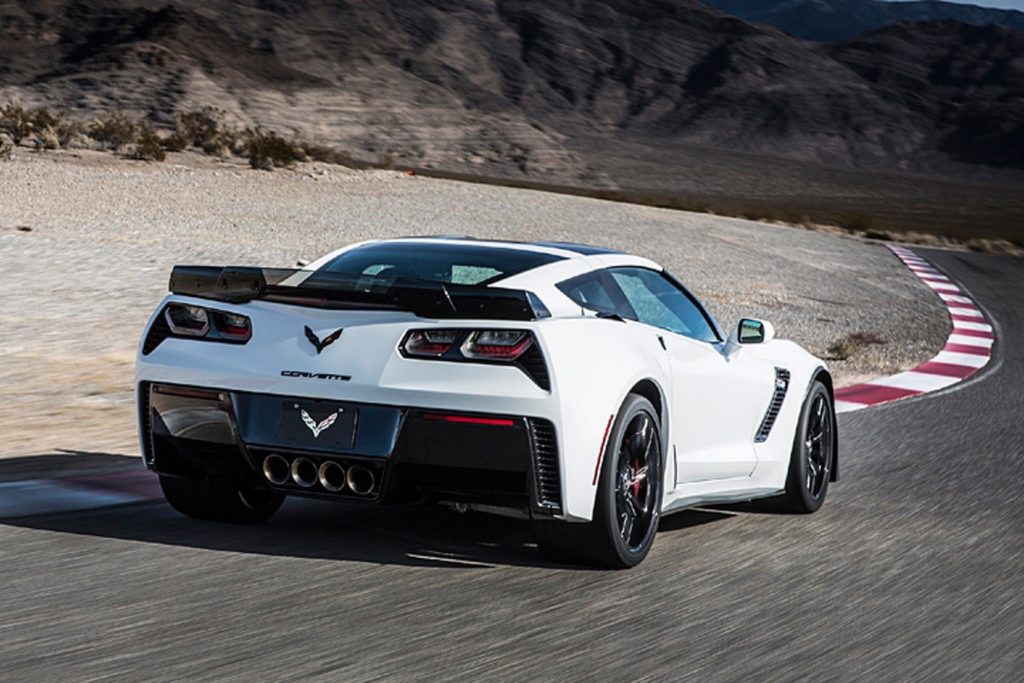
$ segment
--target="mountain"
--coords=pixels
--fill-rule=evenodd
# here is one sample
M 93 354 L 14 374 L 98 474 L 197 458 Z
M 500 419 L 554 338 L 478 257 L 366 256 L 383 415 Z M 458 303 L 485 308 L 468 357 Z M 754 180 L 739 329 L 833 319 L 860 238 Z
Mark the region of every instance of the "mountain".
M 831 42 L 845 39 L 895 23 L 953 20 L 977 26 L 993 24 L 1024 31 L 1024 12 L 933 0 L 888 2 L 883 0 L 705 0 L 707 5 L 746 20 L 776 27 L 794 36 L 813 41 Z
M 1024 34 L 996 26 L 975 27 L 956 22 L 902 24 L 835 45 L 818 45 L 717 12 L 694 0 L 417 0 L 208 0 L 203 3 L 160 0 L 0 0 L 0 99 L 61 106 L 78 111 L 119 110 L 143 115 L 169 126 L 178 112 L 216 105 L 241 125 L 257 124 L 367 156 L 385 154 L 408 164 L 575 181 L 595 179 L 595 167 L 615 181 L 617 170 L 602 163 L 602 145 L 579 144 L 589 139 L 632 146 L 649 161 L 668 167 L 689 162 L 664 150 L 684 145 L 872 168 L 909 168 L 950 158 L 971 163 L 1021 167 Z

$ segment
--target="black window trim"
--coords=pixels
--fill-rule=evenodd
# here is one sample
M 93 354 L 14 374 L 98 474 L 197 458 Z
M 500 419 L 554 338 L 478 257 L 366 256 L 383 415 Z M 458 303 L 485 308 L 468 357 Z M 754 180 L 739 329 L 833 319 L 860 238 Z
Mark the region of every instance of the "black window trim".
M 624 293 L 611 275 L 612 270 L 624 269 L 645 270 L 659 274 L 686 296 L 702 315 L 716 337 L 714 341 L 701 339 L 655 326 L 651 327 L 698 342 L 714 345 L 722 344 L 727 338 L 717 321 L 698 298 L 694 295 L 676 278 L 664 268 L 659 270 L 637 265 L 619 265 L 605 267 L 586 272 L 556 283 L 556 288 L 576 305 L 599 314 L 608 312 L 585 306 L 571 297 L 567 290 L 577 282 L 587 278 L 596 277 L 606 290 L 616 309 L 616 313 L 624 319 L 639 322 L 637 314 L 628 301 Z
M 663 268 L 659 270 L 643 266 L 621 265 L 619 266 L 612 266 L 602 269 L 617 293 L 616 298 L 626 299 L 625 295 L 611 276 L 611 271 L 627 269 L 649 271 L 660 275 L 684 295 L 696 308 L 708 324 L 716 338 L 715 340 L 706 340 L 663 328 L 656 328 L 695 341 L 715 345 L 720 344 L 725 341 L 725 337 L 717 321 L 707 310 L 700 300 L 694 295 L 676 278 L 670 272 Z M 627 301 L 628 310 L 623 310 L 621 315 L 631 320 L 639 322 L 636 314 Z

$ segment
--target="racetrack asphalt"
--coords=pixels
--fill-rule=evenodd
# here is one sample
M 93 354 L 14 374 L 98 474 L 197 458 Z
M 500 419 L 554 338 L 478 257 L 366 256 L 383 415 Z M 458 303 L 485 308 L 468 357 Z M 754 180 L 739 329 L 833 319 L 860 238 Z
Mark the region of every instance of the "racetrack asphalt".
M 993 360 L 982 373 L 945 391 L 840 417 L 842 476 L 822 510 L 808 517 L 759 513 L 747 507 L 685 512 L 665 519 L 651 556 L 634 571 L 600 571 L 550 565 L 539 557 L 524 522 L 434 508 L 372 508 L 290 500 L 275 519 L 259 528 L 192 522 L 159 503 L 0 521 L 0 680 L 545 680 L 1024 680 L 1024 392 L 1024 353 L 1015 341 L 1024 331 L 1024 260 L 992 255 L 920 250 L 922 254 L 966 287 L 1000 328 Z

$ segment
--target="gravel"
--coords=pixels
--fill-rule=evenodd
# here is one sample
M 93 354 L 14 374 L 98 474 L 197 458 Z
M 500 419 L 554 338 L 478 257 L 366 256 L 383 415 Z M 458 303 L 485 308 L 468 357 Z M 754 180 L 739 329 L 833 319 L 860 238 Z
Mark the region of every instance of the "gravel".
M 778 333 L 827 358 L 829 348 L 850 334 L 875 335 L 886 343 L 863 346 L 848 359 L 829 362 L 841 385 L 909 368 L 931 357 L 948 334 L 948 321 L 939 300 L 878 243 L 796 228 L 531 191 L 437 180 L 384 171 L 353 171 L 333 166 L 306 163 L 291 171 L 255 172 L 238 163 L 174 153 L 164 165 L 129 162 L 99 153 L 29 153 L 20 151 L 11 162 L 0 163 L 0 432 L 0 457 L 60 450 L 135 453 L 132 377 L 135 348 L 147 318 L 166 290 L 168 270 L 176 263 L 291 266 L 353 241 L 405 235 L 455 234 L 504 239 L 577 241 L 631 251 L 663 263 L 699 295 L 727 329 L 742 315 L 771 319 Z

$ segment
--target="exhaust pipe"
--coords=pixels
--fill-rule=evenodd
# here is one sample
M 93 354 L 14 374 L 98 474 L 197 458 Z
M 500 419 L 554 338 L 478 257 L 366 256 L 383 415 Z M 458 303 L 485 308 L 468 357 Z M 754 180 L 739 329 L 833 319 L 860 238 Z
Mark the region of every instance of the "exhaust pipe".
M 310 488 L 316 484 L 318 475 L 318 469 L 315 463 L 310 459 L 303 457 L 298 457 L 292 462 L 290 470 L 292 480 L 301 487 L 306 488 Z
M 264 476 L 270 483 L 278 486 L 286 484 L 289 479 L 290 470 L 288 461 L 283 457 L 277 454 L 271 454 L 266 457 L 262 464 L 262 468 Z
M 344 469 L 341 465 L 334 461 L 326 460 L 320 466 L 318 472 L 318 481 L 325 490 L 329 492 L 338 492 L 343 490 L 346 485 L 346 474 Z
M 371 493 L 375 484 L 375 474 L 369 469 L 359 465 L 352 465 L 348 470 L 346 480 L 348 486 L 356 495 L 367 495 Z

